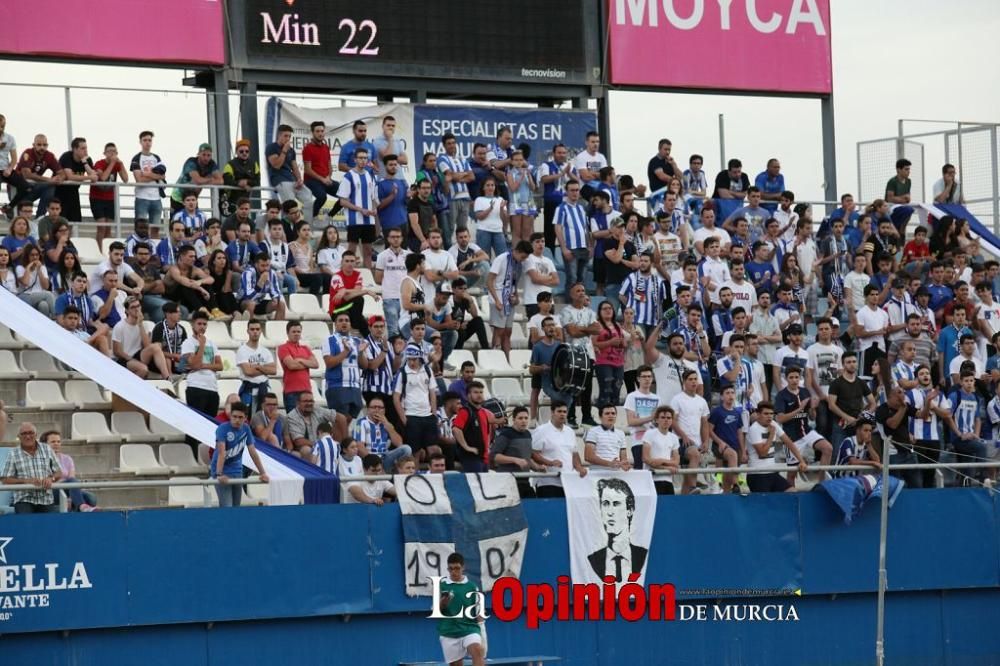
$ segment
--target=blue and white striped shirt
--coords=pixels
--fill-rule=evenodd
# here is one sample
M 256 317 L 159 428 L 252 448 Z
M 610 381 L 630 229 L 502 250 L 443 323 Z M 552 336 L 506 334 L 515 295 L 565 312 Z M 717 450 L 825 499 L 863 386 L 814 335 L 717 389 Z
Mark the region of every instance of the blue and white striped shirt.
M 361 389 L 361 375 L 358 360 L 358 347 L 359 339 L 352 336 L 334 333 L 324 341 L 321 349 L 323 356 L 337 356 L 345 349 L 345 345 L 350 349 L 350 353 L 336 366 L 327 368 L 325 373 L 327 388 L 338 388 Z
M 384 362 L 376 368 L 370 368 L 363 369 L 363 383 L 362 387 L 364 391 L 377 393 L 385 395 L 391 395 L 393 391 L 393 366 L 395 354 L 390 343 L 380 343 L 370 336 L 366 339 L 369 345 L 365 352 L 366 356 L 369 360 L 374 359 L 382 353 L 384 344 L 386 355 Z
M 588 248 L 587 230 L 588 226 L 588 217 L 585 207 L 579 203 L 575 204 L 564 202 L 558 206 L 555 217 L 555 223 L 562 226 L 567 249 L 574 250 Z
M 326 472 L 336 474 L 338 471 L 338 464 L 340 457 L 340 450 L 339 445 L 331 435 L 324 435 L 313 444 L 313 455 L 319 457 L 315 464 Z
M 368 417 L 364 417 L 355 421 L 351 433 L 353 439 L 367 447 L 370 453 L 381 455 L 387 453 L 391 445 L 391 440 L 389 436 L 388 430 L 384 424 L 376 423 L 372 422 Z
M 955 404 L 953 405 L 952 412 L 958 431 L 962 433 L 973 433 L 976 437 L 980 436 L 975 427 L 975 421 L 981 416 L 981 403 L 979 398 L 974 394 L 967 394 L 963 391 L 959 390 L 955 395 Z
M 736 405 L 743 407 L 748 407 L 750 401 L 751 379 L 753 375 L 753 368 L 752 363 L 744 358 L 740 359 L 740 370 L 733 385 L 735 389 L 735 393 Z M 729 372 L 733 369 L 734 365 L 732 358 L 726 355 L 718 360 L 720 376 Z
M 267 295 L 273 300 L 278 301 L 282 300 L 281 286 L 276 272 L 272 270 L 268 271 L 268 282 L 262 287 L 258 287 L 258 273 L 256 267 L 250 266 L 242 272 L 239 294 L 239 301 L 262 301 Z
M 378 202 L 377 185 L 371 173 L 367 171 L 359 172 L 353 169 L 345 173 L 338 189 L 337 196 L 348 201 L 354 205 L 366 210 L 375 210 Z M 376 221 L 375 216 L 366 216 L 355 210 L 346 210 L 347 226 L 356 226 L 375 225 Z
M 987 405 L 986 413 L 991 426 L 991 440 L 995 443 L 1000 441 L 1000 398 L 994 397 Z
M 637 271 L 630 274 L 621 287 L 620 294 L 627 297 L 627 306 L 632 308 L 635 312 L 635 322 L 647 326 L 654 326 L 658 323 L 661 311 L 661 305 L 666 296 L 666 285 L 663 279 L 654 273 L 644 276 Z
M 456 173 L 472 171 L 468 161 L 458 156 L 453 157 L 443 154 L 438 157 L 438 167 L 441 172 L 446 173 L 450 171 Z M 449 200 L 466 200 L 470 199 L 470 195 L 467 183 L 461 182 L 449 182 L 450 193 Z
M 893 378 L 897 383 L 901 380 L 906 380 L 908 381 L 916 379 L 916 366 L 913 364 L 909 364 L 901 360 L 897 360 L 892 368 L 892 374 Z
M 915 440 L 937 440 L 939 436 L 939 418 L 933 411 L 929 411 L 926 419 L 921 419 L 914 417 L 909 419 L 909 431 Z M 905 391 L 906 402 L 919 412 L 923 408 L 927 393 L 932 389 L 924 389 L 918 388 Z M 938 395 L 933 402 L 933 406 L 950 411 L 951 405 L 950 401 L 944 395 Z
M 835 462 L 836 466 L 842 466 L 850 464 L 850 459 L 853 458 L 860 460 L 864 460 L 868 459 L 868 452 L 867 447 L 858 443 L 855 437 L 847 437 L 842 442 L 837 453 L 837 458 Z M 850 476 L 856 476 L 858 472 L 852 471 L 835 471 L 830 474 L 836 478 Z
M 194 214 L 189 214 L 185 208 L 173 215 L 171 222 L 181 221 L 184 225 L 187 232 L 187 236 L 193 235 L 193 232 L 204 229 L 206 222 L 206 216 L 200 211 L 196 210 Z

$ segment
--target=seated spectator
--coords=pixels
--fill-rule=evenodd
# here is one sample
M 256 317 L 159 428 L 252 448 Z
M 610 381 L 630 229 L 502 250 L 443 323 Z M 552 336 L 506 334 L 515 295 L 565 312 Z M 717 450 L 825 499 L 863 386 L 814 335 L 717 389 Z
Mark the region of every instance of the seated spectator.
M 197 260 L 202 267 L 206 266 L 205 258 L 218 250 L 224 252 L 227 248 L 227 244 L 222 235 L 220 219 L 214 218 L 209 218 L 206 222 L 204 235 L 197 239 L 194 243 Z
M 345 477 L 355 477 L 363 475 L 363 465 L 362 458 L 359 454 L 359 448 L 356 441 L 349 437 L 342 440 L 339 445 L 340 455 L 337 465 L 337 475 L 341 480 L 340 486 L 341 492 L 341 501 L 346 502 L 345 498 L 348 493 L 347 488 L 349 484 L 342 481 Z
M 184 239 L 185 226 L 180 222 L 171 222 L 169 226 L 169 236 L 161 239 L 157 245 L 156 250 L 156 254 L 162 270 L 166 271 L 168 267 L 177 263 L 177 256 L 181 248 L 189 245 Z
M 323 422 L 317 427 L 318 438 L 312 447 L 312 456 L 310 462 L 331 474 L 337 474 L 341 456 L 341 446 L 333 436 L 333 425 L 327 422 Z M 343 442 L 348 443 L 351 438 L 346 438 Z
M 771 203 L 765 205 L 771 210 L 775 210 L 776 204 L 782 198 L 782 194 L 786 191 L 784 176 L 780 172 L 781 168 L 779 160 L 775 158 L 770 158 L 767 163 L 766 169 L 756 176 L 754 184 L 761 193 L 763 201 Z
M 260 440 L 279 448 L 287 448 L 286 443 L 286 417 L 278 411 L 278 397 L 273 393 L 267 393 L 264 397 L 262 408 L 253 417 L 250 424 L 255 437 Z
M 396 463 L 396 474 L 402 476 L 408 476 L 417 473 L 416 459 L 411 455 L 401 456 Z
M 463 278 L 458 278 L 451 283 L 451 315 L 453 320 L 458 323 L 456 349 L 462 349 L 466 341 L 476 335 L 481 349 L 490 348 L 483 319 L 480 315 L 478 306 L 474 298 L 468 295 L 468 286 Z M 466 321 L 466 313 L 470 318 Z
M 9 234 L 3 238 L 1 246 L 9 251 L 12 262 L 18 262 L 25 246 L 30 245 L 38 246 L 38 242 L 34 237 L 30 235 L 30 225 L 28 217 L 18 216 L 13 219 L 9 228 Z
M 107 325 L 100 322 L 94 322 L 92 326 L 84 327 L 82 311 L 74 305 L 65 305 L 56 322 L 71 334 L 107 356 L 111 357 L 111 343 L 110 334 L 111 330 Z
M 288 276 L 293 278 L 313 295 L 318 296 L 323 292 L 324 287 L 329 290 L 330 277 L 324 272 L 324 268 L 317 264 L 322 259 L 329 262 L 340 258 L 336 256 L 336 249 L 333 250 L 334 256 L 330 257 L 331 249 L 327 248 L 321 258 L 318 252 L 313 252 L 312 239 L 312 230 L 309 224 L 305 222 L 298 222 L 295 227 L 295 237 L 288 245 L 289 256 L 288 265 Z M 275 229 L 271 226 L 272 234 Z M 332 226 L 327 229 L 336 229 Z M 324 231 L 325 236 L 329 235 Z
M 467 473 L 478 473 L 488 471 L 488 447 L 492 437 L 495 418 L 491 412 L 483 407 L 485 385 L 478 381 L 473 381 L 469 386 L 467 404 L 459 408 L 452 422 L 452 432 L 457 444 L 456 454 L 463 471 Z
M 19 291 L 18 296 L 23 301 L 46 316 L 52 316 L 55 303 L 55 296 L 50 290 L 51 285 L 48 271 L 42 260 L 41 252 L 34 244 L 24 245 L 20 263 L 9 274 L 16 275 Z
M 747 482 L 751 492 L 794 492 L 795 488 L 778 472 L 775 460 L 775 441 L 781 441 L 787 449 L 798 461 L 797 471 L 805 472 L 808 467 L 791 440 L 774 420 L 774 407 L 770 402 L 764 401 L 757 404 L 757 421 L 750 426 L 746 438 L 748 463 L 751 470 L 747 475 Z M 775 471 L 752 471 L 772 469 Z
M 298 289 L 298 282 L 294 274 L 290 270 L 295 264 L 288 244 L 284 239 L 283 227 L 280 220 L 272 220 L 268 226 L 268 237 L 259 245 L 260 251 L 267 254 L 270 258 L 272 271 L 278 276 L 279 282 L 288 294 L 296 293 Z
M 168 302 L 163 305 L 163 319 L 154 325 L 151 336 L 152 342 L 160 345 L 164 356 L 173 374 L 180 372 L 179 367 L 181 356 L 181 349 L 187 337 L 187 331 L 179 323 L 182 316 L 181 309 L 176 303 Z
M 57 457 L 63 474 L 60 481 L 71 483 L 79 482 L 75 477 L 75 464 L 71 456 L 61 452 L 61 436 L 58 431 L 52 430 L 42 434 L 40 440 L 51 448 Z M 75 488 L 61 491 L 67 494 L 70 500 L 68 511 L 87 512 L 93 511 L 97 503 L 96 496 L 91 492 L 84 489 Z
M 70 252 L 79 255 L 78 251 L 70 238 L 71 234 L 71 229 L 68 223 L 62 222 L 57 222 L 52 229 L 52 237 L 45 241 L 42 248 L 46 265 L 50 272 L 57 268 L 57 263 L 64 252 Z
M 411 447 L 403 443 L 403 438 L 393 425 L 386 417 L 386 409 L 384 400 L 380 397 L 372 397 L 367 401 L 366 410 L 366 416 L 355 421 L 351 430 L 351 435 L 358 443 L 360 452 L 364 456 L 374 454 L 379 457 L 388 473 L 393 473 L 397 466 L 397 461 L 404 456 L 410 456 L 412 452 Z
M 253 435 L 247 421 L 246 409 L 242 403 L 237 402 L 230 407 L 229 421 L 218 426 L 215 435 L 215 446 L 210 467 L 210 475 L 219 481 L 216 490 L 220 507 L 229 507 L 240 506 L 245 486 L 241 484 L 228 485 L 229 479 L 243 479 L 243 452 L 247 450 L 257 470 L 260 480 L 268 484 L 269 479 L 255 446 Z
M 76 275 L 85 275 L 81 269 L 78 255 L 74 252 L 64 250 L 60 256 L 55 269 L 49 270 L 49 274 L 51 291 L 58 296 L 68 291 L 73 280 Z
M 530 419 L 528 407 L 518 406 L 513 409 L 511 416 L 511 425 L 500 429 L 490 445 L 489 452 L 490 467 L 497 472 L 511 472 L 544 471 L 544 467 L 533 460 L 532 453 L 532 434 L 529 429 Z M 535 492 L 528 478 L 517 478 L 518 493 L 522 499 L 535 498 Z
M 434 293 L 433 308 L 426 320 L 426 324 L 442 338 L 442 361 L 446 361 L 457 342 L 460 323 L 452 317 L 451 294 L 450 285 L 444 284 Z
M 192 244 L 201 236 L 206 224 L 206 216 L 198 208 L 198 195 L 194 192 L 190 190 L 183 193 L 183 207 L 174 213 L 171 220 L 173 222 L 180 222 L 185 226 L 184 237 L 186 242 Z
M 489 255 L 478 245 L 472 242 L 471 233 L 466 226 L 459 226 L 455 232 L 456 242 L 448 250 L 455 262 L 459 273 L 469 286 L 477 286 L 487 273 L 489 269 Z
M 55 306 L 55 313 L 58 321 L 65 308 L 71 305 L 75 306 L 82 315 L 83 322 L 88 328 L 97 318 L 97 310 L 87 292 L 88 279 L 84 273 L 80 272 L 75 274 L 67 290 L 56 299 Z
M 384 504 L 386 496 L 391 499 L 396 499 L 396 491 L 392 481 L 384 480 L 360 481 L 354 482 L 346 485 L 343 502 L 348 504 L 352 503 L 373 504 L 380 506 Z M 374 476 L 384 474 L 381 457 L 370 453 L 362 458 L 362 464 L 365 476 Z
M 214 250 L 208 257 L 203 271 L 212 280 L 211 284 L 206 284 L 209 295 L 208 306 L 213 319 L 223 319 L 239 310 L 239 306 L 233 291 L 233 275 L 224 250 Z
M 286 202 L 290 200 L 300 201 L 306 206 L 310 220 L 312 216 L 312 208 L 315 198 L 312 192 L 304 185 L 301 173 L 296 158 L 296 152 L 292 145 L 292 127 L 283 124 L 278 127 L 276 141 L 265 146 L 266 166 L 269 183 L 276 189 L 281 200 Z
M 126 259 L 130 259 L 135 256 L 135 248 L 140 244 L 146 245 L 152 249 L 157 245 L 156 241 L 150 237 L 150 228 L 149 221 L 144 218 L 135 218 L 133 226 L 133 231 L 125 241 L 125 255 Z
M 320 423 L 327 422 L 333 425 L 335 429 L 346 429 L 346 420 L 344 416 L 324 407 L 315 405 L 315 399 L 311 391 L 304 391 L 299 394 L 295 408 L 288 413 L 286 418 L 287 436 L 285 440 L 286 448 L 292 453 L 306 460 L 310 460 L 312 455 L 312 445 L 319 437 L 318 430 Z M 342 455 L 344 450 L 342 446 Z
M 854 476 L 859 472 L 876 472 L 882 468 L 881 458 L 873 440 L 873 433 L 875 429 L 875 420 L 870 417 L 863 417 L 856 423 L 854 436 L 847 437 L 839 444 L 835 466 L 857 466 L 859 471 L 835 471 L 830 474 L 835 477 Z
M 178 187 L 174 188 L 171 194 L 170 203 L 172 212 L 177 212 L 183 208 L 183 196 L 192 190 L 196 196 L 200 194 L 200 188 L 194 186 L 209 184 L 216 185 L 223 185 L 222 173 L 213 157 L 213 150 L 211 144 L 203 143 L 199 145 L 197 156 L 190 157 L 184 162 L 180 175 L 177 179 Z
M 143 324 L 141 301 L 132 296 L 125 303 L 126 316 L 113 327 L 111 336 L 115 360 L 134 374 L 144 379 L 148 376 L 150 368 L 153 365 L 162 378 L 173 380 L 170 364 L 165 357 L 160 344 L 151 342 L 150 337 Z
M 130 264 L 125 261 L 125 247 L 123 243 L 116 241 L 109 246 L 108 258 L 99 263 L 90 277 L 90 289 L 92 294 L 98 290 L 94 287 L 100 285 L 104 274 L 108 271 L 113 271 L 117 274 L 119 289 L 127 295 L 142 296 L 143 281 Z
M 589 429 L 584 439 L 585 450 L 584 459 L 589 465 L 618 470 L 629 471 L 632 466 L 629 461 L 625 438 L 625 433 L 615 427 L 617 416 L 617 408 L 612 404 L 605 404 L 600 409 L 600 422 L 598 426 Z
M 238 366 L 241 383 L 239 390 L 240 397 L 251 415 L 256 414 L 262 407 L 265 397 L 269 392 L 269 377 L 277 374 L 277 366 L 273 353 L 266 347 L 260 344 L 260 340 L 262 333 L 262 324 L 258 321 L 248 321 L 246 327 L 248 339 L 237 349 L 235 360 Z
M 328 293 L 330 280 L 341 268 L 343 251 L 340 246 L 339 230 L 331 224 L 323 229 L 322 235 L 316 246 L 316 267 L 321 273 L 320 293 Z M 382 253 L 389 252 L 392 257 L 396 257 L 403 252 L 400 248 L 402 236 L 400 230 L 387 229 L 385 232 L 387 249 Z M 397 264 L 389 270 L 405 270 L 405 266 Z M 385 268 L 383 263 L 383 268 L 376 270 L 376 276 L 380 270 L 384 272 Z M 401 276 L 395 278 L 398 287 Z M 399 262 L 404 261 L 400 257 Z
M 50 446 L 37 440 L 37 430 L 31 422 L 22 422 L 18 430 L 19 446 L 11 450 L 0 474 L 0 483 L 10 485 L 31 484 L 37 489 L 14 491 L 12 501 L 15 513 L 59 513 L 59 506 L 55 501 L 52 485 L 64 476 L 57 456 Z
M 228 241 L 226 251 L 232 271 L 237 275 L 242 274 L 248 267 L 252 267 L 255 258 L 260 252 L 260 248 L 251 238 L 251 224 L 247 221 L 239 223 L 237 236 L 234 240 Z
M 726 219 L 722 226 L 731 234 L 735 234 L 737 230 L 735 224 L 735 219 L 742 218 L 748 221 L 751 239 L 755 240 L 761 237 L 766 226 L 766 222 L 772 218 L 771 211 L 761 206 L 761 192 L 757 187 L 751 186 L 746 193 L 747 204 L 731 213 Z M 775 233 L 776 237 L 780 235 L 780 225 Z
M 203 270 L 195 265 L 195 249 L 189 245 L 184 245 L 177 251 L 176 262 L 168 266 L 164 278 L 165 297 L 178 303 L 190 312 L 194 312 L 198 310 L 207 310 L 210 294 L 207 288 L 213 283 L 213 279 Z
M 38 239 L 39 243 L 44 244 L 53 239 L 55 227 L 60 223 L 68 225 L 70 220 L 62 216 L 62 203 L 57 199 L 51 199 L 46 206 L 46 214 L 40 217 L 31 224 L 33 231 L 31 235 Z M 25 207 L 19 207 L 19 214 L 24 215 L 30 218 L 32 214 L 30 203 L 26 202 Z
M 361 273 L 355 269 L 358 257 L 349 249 L 342 254 L 341 270 L 334 275 L 330 282 L 330 295 L 329 314 L 333 317 L 342 312 L 346 312 L 350 319 L 350 326 L 359 331 L 364 338 L 369 334 L 367 323 L 363 315 L 364 305 L 364 299 L 366 295 L 377 300 L 381 297 L 375 292 L 365 287 Z
M 265 252 L 259 252 L 254 258 L 253 266 L 246 268 L 242 274 L 240 290 L 238 296 L 244 315 L 249 319 L 257 315 L 267 315 L 274 312 L 275 319 L 280 320 L 284 319 L 286 314 L 286 308 L 280 285 L 278 274 L 271 269 L 271 261 L 269 255 Z
M 245 222 L 251 224 L 252 231 L 255 223 L 251 216 L 251 199 L 242 196 L 236 202 L 234 211 L 226 217 L 220 226 L 221 240 L 227 244 L 237 240 L 240 225 Z M 265 208 L 256 221 L 257 233 L 255 239 L 259 242 L 263 240 L 267 233 L 267 224 L 273 219 L 280 219 L 281 203 L 276 200 L 270 200 L 265 204 Z
M 429 459 L 429 465 L 428 472 L 442 474 L 447 470 L 447 457 L 441 452 L 439 452 L 430 454 Z
M 154 257 L 150 246 L 144 243 L 135 245 L 134 256 L 127 260 L 137 278 L 142 281 L 141 294 L 143 309 L 149 318 L 155 321 L 163 320 L 163 307 L 167 304 L 173 302 L 164 297 L 165 287 L 158 261 L 153 261 Z

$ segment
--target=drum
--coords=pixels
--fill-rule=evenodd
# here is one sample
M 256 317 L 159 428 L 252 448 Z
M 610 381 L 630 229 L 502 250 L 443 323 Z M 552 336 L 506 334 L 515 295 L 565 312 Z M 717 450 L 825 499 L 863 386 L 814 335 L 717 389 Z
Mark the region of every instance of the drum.
M 552 367 L 552 381 L 556 390 L 572 396 L 577 396 L 587 388 L 588 377 L 591 373 L 593 363 L 585 349 L 564 344 L 559 347 L 553 356 Z
M 491 412 L 495 418 L 502 419 L 506 417 L 505 404 L 497 398 L 489 398 L 482 403 L 482 407 Z

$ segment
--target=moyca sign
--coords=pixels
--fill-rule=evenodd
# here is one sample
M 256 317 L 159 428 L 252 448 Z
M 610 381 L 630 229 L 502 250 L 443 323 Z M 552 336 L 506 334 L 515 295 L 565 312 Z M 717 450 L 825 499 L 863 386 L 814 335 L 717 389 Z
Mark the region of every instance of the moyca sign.
M 14 540 L 10 537 L 0 537 L 0 620 L 8 620 L 13 615 L 7 611 L 25 608 L 49 607 L 49 593 L 53 591 L 80 589 L 89 589 L 93 587 L 83 562 L 75 562 L 69 571 L 63 566 L 57 563 L 31 564 L 9 564 L 7 549 Z

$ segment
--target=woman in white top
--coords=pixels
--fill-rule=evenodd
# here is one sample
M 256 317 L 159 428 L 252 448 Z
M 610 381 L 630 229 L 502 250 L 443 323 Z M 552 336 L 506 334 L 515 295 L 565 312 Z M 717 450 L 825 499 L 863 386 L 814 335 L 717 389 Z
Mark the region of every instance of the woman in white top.
M 324 277 L 324 291 L 328 291 L 332 276 L 341 270 L 343 252 L 340 247 L 339 230 L 331 224 L 325 228 L 317 246 L 316 262 Z
M 311 228 L 307 222 L 300 222 L 295 229 L 296 240 L 287 244 L 294 264 L 288 268 L 288 272 L 295 276 L 299 284 L 309 289 L 310 293 L 320 296 L 324 281 L 323 274 L 318 270 L 312 248 Z M 330 283 L 327 281 L 327 290 Z
M 0 247 L 0 286 L 13 294 L 17 294 L 17 280 L 14 268 L 11 265 L 11 256 L 9 250 L 5 247 Z
M 51 316 L 54 311 L 55 300 L 54 295 L 50 290 L 50 283 L 47 270 L 42 260 L 41 252 L 37 246 L 31 244 L 24 246 L 21 258 L 21 265 L 16 267 L 16 274 L 20 291 L 19 298 L 47 316 Z
M 487 178 L 482 185 L 482 195 L 474 201 L 474 214 L 477 221 L 476 243 L 484 251 L 493 258 L 502 254 L 508 250 L 506 235 L 508 231 L 509 219 L 507 202 L 504 198 L 497 196 L 497 182 L 492 178 Z

